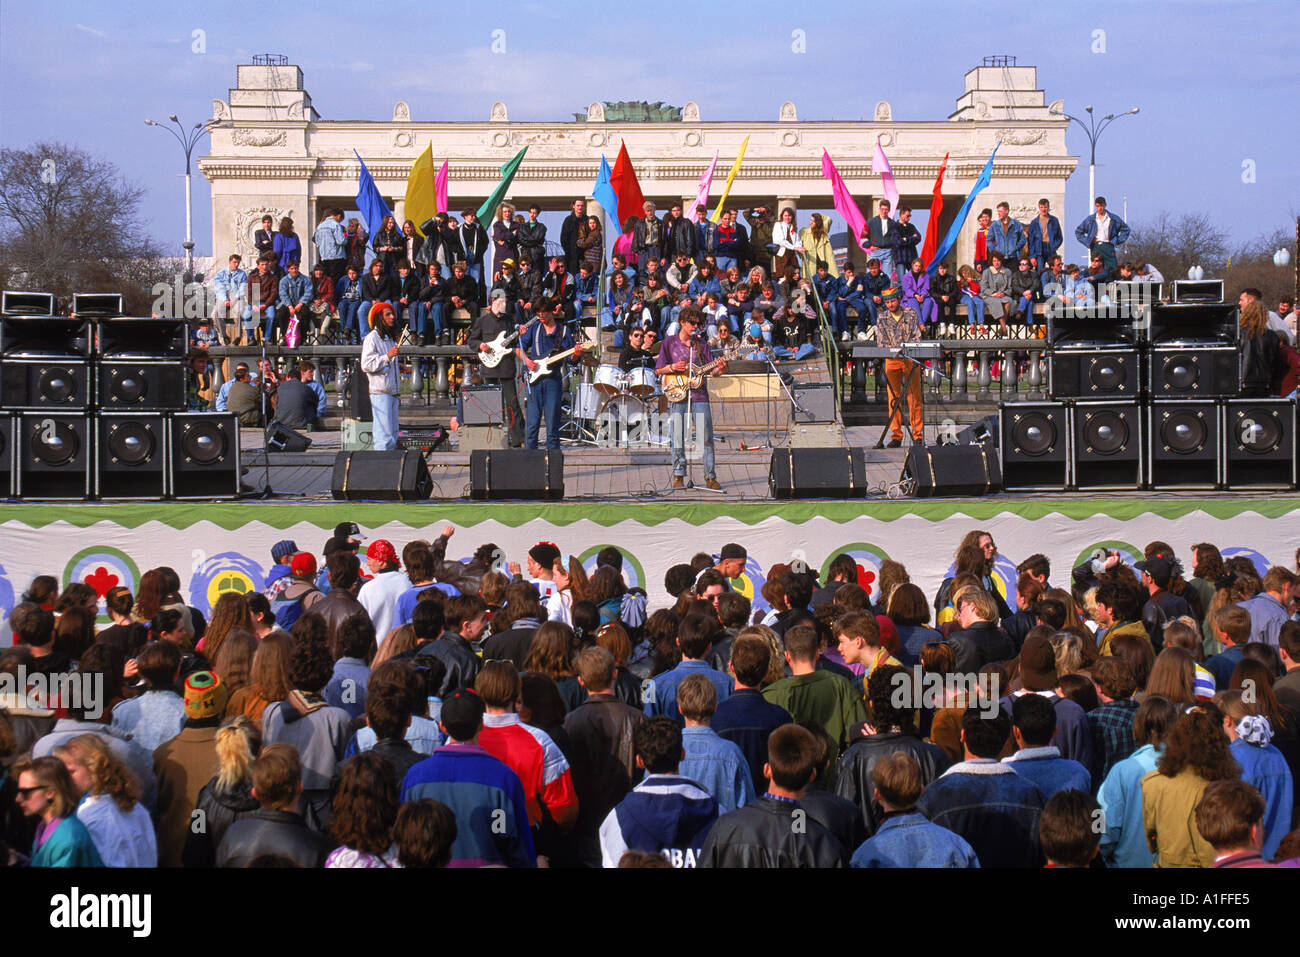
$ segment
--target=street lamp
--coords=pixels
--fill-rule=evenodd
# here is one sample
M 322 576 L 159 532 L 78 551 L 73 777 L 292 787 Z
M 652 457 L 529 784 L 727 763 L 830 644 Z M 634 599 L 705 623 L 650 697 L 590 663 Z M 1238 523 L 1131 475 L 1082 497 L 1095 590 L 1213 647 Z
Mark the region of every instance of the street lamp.
M 1103 130 L 1115 120 L 1121 117 L 1138 113 L 1140 108 L 1135 107 L 1121 114 L 1108 114 L 1097 121 L 1092 106 L 1088 104 L 1085 108 L 1088 115 L 1088 122 L 1062 111 L 1053 109 L 1049 110 L 1052 115 L 1064 117 L 1079 124 L 1089 138 L 1090 146 L 1089 179 L 1089 209 L 1096 197 L 1095 177 L 1096 153 L 1096 144 Z
M 203 134 L 210 131 L 211 123 L 196 123 L 192 128 L 186 129 L 179 120 L 176 114 L 171 114 L 167 117 L 177 128 L 156 122 L 151 119 L 144 119 L 145 125 L 165 129 L 175 137 L 180 144 L 185 156 L 186 239 L 184 243 L 186 266 L 184 281 L 188 284 L 193 275 L 192 204 L 191 171 L 191 161 L 192 151 Z

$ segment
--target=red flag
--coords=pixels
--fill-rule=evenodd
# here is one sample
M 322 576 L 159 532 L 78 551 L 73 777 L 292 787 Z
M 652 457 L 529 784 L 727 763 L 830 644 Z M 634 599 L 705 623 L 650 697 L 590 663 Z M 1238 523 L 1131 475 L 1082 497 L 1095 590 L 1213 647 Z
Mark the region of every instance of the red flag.
M 621 233 L 623 224 L 630 218 L 639 218 L 645 215 L 644 205 L 645 201 L 629 156 L 625 144 L 621 142 L 619 153 L 611 174 L 610 181 L 618 197 L 617 228 Z
M 927 227 L 922 250 L 921 257 L 928 270 L 931 265 L 938 246 L 938 226 L 943 206 L 942 183 L 949 155 L 945 153 L 933 190 L 933 195 Z

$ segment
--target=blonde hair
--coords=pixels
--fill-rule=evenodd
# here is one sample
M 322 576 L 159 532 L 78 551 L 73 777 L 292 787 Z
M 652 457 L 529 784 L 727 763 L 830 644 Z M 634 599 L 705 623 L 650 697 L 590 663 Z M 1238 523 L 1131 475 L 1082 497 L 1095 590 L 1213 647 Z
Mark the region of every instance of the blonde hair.
M 737 640 L 742 637 L 751 636 L 760 638 L 768 644 L 771 652 L 767 672 L 760 683 L 764 685 L 770 684 L 784 677 L 786 664 L 784 656 L 784 646 L 780 638 L 770 627 L 760 624 L 754 624 L 741 629 L 737 634 Z
M 261 747 L 261 733 L 257 726 L 246 716 L 240 715 L 226 722 L 217 732 L 215 750 L 220 765 L 215 779 L 217 790 L 225 792 L 233 791 L 240 783 L 250 780 L 252 765 Z
M 140 797 L 140 785 L 132 772 L 120 757 L 112 751 L 100 736 L 93 734 L 81 734 L 55 748 L 53 753 L 59 757 L 67 757 L 86 768 L 91 778 L 90 795 L 106 795 L 112 798 L 122 812 L 130 812 Z

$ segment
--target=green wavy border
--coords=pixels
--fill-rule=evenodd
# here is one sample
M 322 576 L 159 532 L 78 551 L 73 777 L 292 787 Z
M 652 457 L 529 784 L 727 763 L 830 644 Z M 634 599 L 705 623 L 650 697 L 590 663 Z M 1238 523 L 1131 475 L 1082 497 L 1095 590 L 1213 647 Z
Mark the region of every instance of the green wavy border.
M 1148 513 L 1172 520 L 1197 511 L 1225 520 L 1250 511 L 1266 518 L 1278 518 L 1300 510 L 1300 498 L 1289 494 L 1266 498 L 1081 499 L 1004 498 L 930 501 L 844 502 L 795 502 L 740 504 L 606 503 L 581 502 L 552 504 L 476 504 L 427 502 L 399 504 L 305 503 L 149 503 L 45 505 L 31 504 L 0 505 L 0 523 L 13 522 L 37 529 L 60 521 L 82 529 L 103 521 L 131 529 L 156 520 L 179 530 L 207 521 L 229 531 L 254 522 L 281 529 L 305 522 L 327 529 L 346 519 L 370 528 L 396 521 L 416 529 L 447 521 L 467 528 L 490 520 L 515 528 L 539 520 L 560 526 L 589 521 L 606 528 L 628 520 L 652 527 L 674 519 L 698 526 L 725 517 L 750 526 L 774 517 L 798 524 L 818 517 L 842 524 L 864 517 L 887 522 L 911 515 L 938 522 L 958 514 L 981 521 L 1009 513 L 1032 520 L 1056 516 L 1077 521 L 1101 514 L 1116 520 L 1131 520 Z

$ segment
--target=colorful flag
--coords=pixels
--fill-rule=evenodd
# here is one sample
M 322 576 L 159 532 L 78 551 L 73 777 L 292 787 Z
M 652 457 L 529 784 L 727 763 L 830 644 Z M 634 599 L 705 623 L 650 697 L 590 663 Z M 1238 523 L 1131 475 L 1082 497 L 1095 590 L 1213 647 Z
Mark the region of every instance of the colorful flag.
M 620 150 L 610 177 L 610 183 L 617 196 L 617 232 L 622 233 L 622 225 L 630 218 L 639 218 L 645 215 L 644 207 L 645 199 L 638 182 L 635 171 L 624 143 L 620 143 Z
M 438 213 L 444 213 L 448 211 L 448 161 L 445 159 L 435 178 L 436 209 Z
M 599 173 L 591 194 L 594 200 L 599 203 L 609 219 L 618 219 L 618 197 L 611 183 L 611 170 L 606 157 L 602 154 L 601 165 Z M 611 231 L 621 234 L 621 229 Z
M 932 273 L 938 264 L 954 246 L 977 195 L 990 185 L 996 151 L 1001 143 L 1000 139 L 964 202 L 944 239 L 937 249 L 927 269 L 927 273 Z
M 701 177 L 696 197 L 689 203 L 684 212 L 684 217 L 687 222 L 693 222 L 696 207 L 703 205 L 707 208 L 708 197 L 719 154 L 716 150 L 715 155 L 706 171 Z
M 716 224 L 720 222 L 722 210 L 734 180 L 742 163 L 749 139 L 747 135 L 740 147 L 739 153 L 729 172 L 720 200 L 711 217 L 711 221 Z
M 431 141 L 413 163 L 409 173 L 405 199 L 405 216 L 416 225 L 416 231 L 423 235 L 418 226 L 435 215 L 437 211 L 432 146 Z
M 896 218 L 899 205 L 899 194 L 890 165 L 878 138 L 877 138 L 873 155 L 871 173 L 881 176 L 883 197 L 890 202 L 891 215 Z
M 354 153 L 360 165 L 359 186 L 357 197 L 357 207 L 365 221 L 369 235 L 373 237 L 377 235 L 386 217 L 391 215 L 391 210 L 379 192 L 364 162 L 354 149 Z
M 490 221 L 487 217 L 494 216 L 497 208 L 508 192 L 511 184 L 521 164 L 528 147 L 524 147 L 513 159 L 500 167 L 501 182 L 493 192 L 478 209 L 477 216 L 480 221 Z
M 854 199 L 825 148 L 822 160 L 822 175 L 832 181 L 833 207 L 845 220 L 849 233 L 861 249 L 861 236 L 866 224 L 866 219 Z
M 933 195 L 926 232 L 920 257 L 927 267 L 932 263 L 938 240 L 938 225 L 943 207 L 942 185 L 949 154 L 946 153 L 938 173 L 933 190 Z

